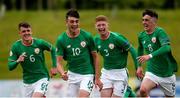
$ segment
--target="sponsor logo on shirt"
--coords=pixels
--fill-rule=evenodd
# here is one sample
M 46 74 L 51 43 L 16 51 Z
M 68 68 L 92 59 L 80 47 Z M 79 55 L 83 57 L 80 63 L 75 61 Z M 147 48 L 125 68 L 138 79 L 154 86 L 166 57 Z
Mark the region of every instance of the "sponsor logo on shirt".
M 83 41 L 80 43 L 82 47 L 85 47 L 86 45 L 86 43 L 87 42 Z
M 70 48 L 71 46 L 72 45 L 68 45 L 67 48 Z
M 36 54 L 39 54 L 40 50 L 39 48 L 35 48 L 35 50 L 34 50 Z
M 114 44 L 110 43 L 109 46 L 110 49 L 114 49 Z
M 156 42 L 156 37 L 152 37 L 151 41 L 154 43 Z
M 143 45 L 144 44 L 147 42 L 143 41 Z
M 101 47 L 99 44 L 98 46 L 99 50 Z

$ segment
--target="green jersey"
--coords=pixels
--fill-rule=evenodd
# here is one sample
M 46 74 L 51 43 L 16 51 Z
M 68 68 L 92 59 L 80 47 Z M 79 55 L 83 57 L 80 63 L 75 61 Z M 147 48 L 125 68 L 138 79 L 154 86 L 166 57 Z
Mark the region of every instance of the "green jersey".
M 147 34 L 147 32 L 146 31 L 140 32 L 139 36 L 138 37 L 139 46 L 138 49 L 138 54 L 139 56 L 143 55 L 143 54 L 144 49 L 147 54 L 152 54 L 156 52 L 157 55 L 157 52 L 158 48 L 159 49 L 162 47 L 170 44 L 170 41 L 166 33 L 162 28 L 158 27 L 156 27 L 154 32 L 151 34 Z M 159 54 L 161 55 L 153 56 L 147 63 L 147 71 L 151 72 L 156 75 L 161 77 L 165 77 L 170 76 L 172 75 L 174 71 L 177 71 L 177 64 L 175 60 L 172 55 L 171 51 L 163 53 Z M 160 50 L 162 51 L 158 51 L 159 52 L 160 52 L 165 50 Z
M 102 40 L 100 37 L 100 35 L 95 36 L 94 40 L 96 45 L 96 47 L 98 51 L 102 56 L 104 60 L 104 65 L 103 67 L 108 70 L 113 69 L 118 69 L 125 68 L 127 65 L 128 50 L 129 50 L 131 46 L 127 39 L 121 35 L 113 32 L 110 32 L 109 38 L 105 40 Z
M 92 37 L 89 32 L 85 31 L 81 29 L 80 28 L 80 33 L 77 37 L 73 38 L 68 37 L 67 33 L 65 32 L 62 33 L 58 38 L 56 43 L 56 47 L 57 55 L 59 56 L 63 56 L 64 60 L 68 61 L 67 62 L 68 70 L 70 70 L 72 72 L 80 74 L 94 74 L 94 67 L 91 53 L 92 51 L 96 51 L 95 45 Z
M 39 80 L 40 79 L 45 78 L 49 78 L 49 74 L 47 69 L 46 67 L 44 54 L 44 50 L 52 51 L 51 53 L 53 60 L 53 66 L 56 66 L 55 52 L 55 48 L 53 48 L 51 44 L 41 39 L 39 39 L 33 38 L 33 41 L 31 45 L 29 46 L 25 46 L 22 42 L 22 40 L 19 40 L 14 43 L 11 49 L 9 59 L 8 57 L 8 62 L 9 70 L 13 70 L 19 64 L 15 61 L 19 58 L 19 56 L 23 54 L 26 55 L 24 61 L 20 63 L 22 67 L 23 71 L 23 82 L 29 84 L 33 83 Z

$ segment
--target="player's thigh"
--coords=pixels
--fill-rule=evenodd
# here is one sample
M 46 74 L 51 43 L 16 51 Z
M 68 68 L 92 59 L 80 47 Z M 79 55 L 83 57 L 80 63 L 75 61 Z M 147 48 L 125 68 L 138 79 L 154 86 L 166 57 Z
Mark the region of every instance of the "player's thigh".
M 80 86 L 80 90 L 83 90 L 88 92 L 88 93 L 92 92 L 92 91 L 94 84 L 94 76 L 84 76 L 82 80 L 81 81 Z
M 128 85 L 127 81 L 119 80 L 118 81 L 114 81 L 113 95 L 113 96 L 117 96 L 121 97 L 124 96 Z
M 113 88 L 104 88 L 106 89 L 102 89 L 100 93 L 101 93 L 101 96 L 102 98 L 107 97 L 111 97 L 113 92 Z
M 40 97 L 42 93 L 42 95 L 46 96 L 44 95 L 46 94 L 49 82 L 47 78 L 43 78 L 41 79 L 35 83 L 34 88 L 34 93 L 38 93 L 35 95 L 40 95 Z M 40 94 L 40 93 L 41 93 L 41 94 Z
M 68 86 L 67 97 L 77 97 L 79 92 L 80 84 L 81 83 L 69 83 Z
M 151 90 L 156 87 L 157 87 L 158 83 L 157 77 L 151 73 L 150 72 L 146 72 L 145 77 L 144 77 L 142 82 L 141 85 L 140 89 L 141 91 L 145 91 L 149 93 L 150 91 Z
M 23 84 L 24 86 L 24 96 L 27 97 L 32 97 L 34 89 L 32 85 L 33 84 Z
M 176 79 L 175 75 L 172 76 L 164 78 L 160 78 L 159 81 L 160 88 L 161 88 L 165 95 L 165 96 L 169 97 L 170 96 L 175 96 L 175 85 Z

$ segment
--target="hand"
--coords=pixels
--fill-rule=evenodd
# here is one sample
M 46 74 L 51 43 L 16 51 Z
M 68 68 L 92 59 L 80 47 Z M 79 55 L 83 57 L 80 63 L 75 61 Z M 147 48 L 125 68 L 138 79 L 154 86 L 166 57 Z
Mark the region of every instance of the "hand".
M 51 78 L 57 74 L 58 73 L 57 68 L 51 68 L 50 71 L 50 76 Z
M 148 55 L 145 55 L 137 57 L 138 61 L 141 63 L 143 63 L 150 59 L 150 56 Z
M 103 87 L 103 83 L 99 80 L 101 79 L 95 79 L 95 88 L 99 87 L 99 91 L 101 91 Z
M 63 73 L 62 72 L 61 76 L 63 80 L 67 81 L 68 79 L 67 71 Z
M 137 71 L 136 72 L 136 76 L 139 78 L 137 79 L 141 79 L 142 80 L 144 76 L 143 69 L 142 67 L 138 67 Z
M 23 62 L 25 58 L 26 56 L 27 58 L 26 52 L 23 52 L 19 57 L 17 60 L 17 63 Z

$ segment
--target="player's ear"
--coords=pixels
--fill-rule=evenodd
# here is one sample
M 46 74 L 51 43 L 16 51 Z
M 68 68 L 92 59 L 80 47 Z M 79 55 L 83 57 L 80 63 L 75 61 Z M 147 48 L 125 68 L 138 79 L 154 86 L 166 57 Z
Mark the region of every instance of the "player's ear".
M 18 34 L 21 34 L 21 31 L 19 31 Z

